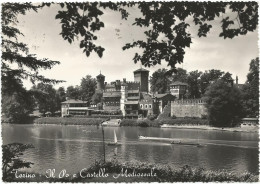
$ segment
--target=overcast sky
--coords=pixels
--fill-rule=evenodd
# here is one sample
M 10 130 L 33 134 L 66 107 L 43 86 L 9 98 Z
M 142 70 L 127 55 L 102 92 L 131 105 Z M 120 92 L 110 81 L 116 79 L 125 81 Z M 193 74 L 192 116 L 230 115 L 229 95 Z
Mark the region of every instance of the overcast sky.
M 19 39 L 28 44 L 31 52 L 35 54 L 40 58 L 48 58 L 52 60 L 57 60 L 62 63 L 54 67 L 50 70 L 40 72 L 47 77 L 67 81 L 54 86 L 56 88 L 62 86 L 66 87 L 70 85 L 79 85 L 82 78 L 89 74 L 94 77 L 98 75 L 100 71 L 105 76 L 107 82 L 125 78 L 129 81 L 133 81 L 133 71 L 140 68 L 140 64 L 134 64 L 133 60 L 134 54 L 137 50 L 133 49 L 123 51 L 122 46 L 127 43 L 137 40 L 144 39 L 143 29 L 136 26 L 132 26 L 133 20 L 133 15 L 126 20 L 121 20 L 121 16 L 118 12 L 104 11 L 105 15 L 102 15 L 102 19 L 105 24 L 105 28 L 98 32 L 98 41 L 94 43 L 102 46 L 106 49 L 102 58 L 99 58 L 95 52 L 91 53 L 90 58 L 86 56 L 79 47 L 79 42 L 75 42 L 70 44 L 59 35 L 61 28 L 60 21 L 55 19 L 59 6 L 53 5 L 54 6 L 44 8 L 37 13 L 33 12 L 29 12 L 24 16 L 19 16 L 19 22 L 18 27 L 24 33 L 25 37 Z M 184 59 L 184 63 L 177 67 L 182 67 L 188 71 L 198 70 L 203 71 L 213 69 L 219 69 L 233 74 L 233 79 L 237 75 L 239 78 L 239 83 L 244 83 L 249 69 L 249 65 L 250 61 L 258 56 L 258 48 L 257 44 L 258 38 L 257 31 L 248 33 L 246 36 L 240 36 L 233 39 L 224 39 L 218 36 L 220 32 L 220 19 L 213 21 L 213 27 L 206 38 L 198 38 L 196 35 L 197 27 L 192 25 L 189 31 L 193 37 L 191 47 L 185 50 L 186 52 Z M 150 72 L 150 76 L 156 69 L 167 67 L 165 63 L 155 67 L 147 68 Z M 139 12 L 134 7 L 129 9 L 130 14 L 137 15 Z M 24 86 L 29 89 L 32 85 L 25 80 Z

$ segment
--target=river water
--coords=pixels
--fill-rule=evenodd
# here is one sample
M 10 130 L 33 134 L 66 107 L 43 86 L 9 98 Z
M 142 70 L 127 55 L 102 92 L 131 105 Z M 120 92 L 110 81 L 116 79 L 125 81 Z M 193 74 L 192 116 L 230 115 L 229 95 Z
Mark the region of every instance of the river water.
M 255 173 L 258 173 L 258 133 L 252 133 L 232 132 L 212 130 L 177 129 L 169 128 L 163 128 L 121 127 L 104 127 L 105 142 L 113 141 L 114 129 L 120 146 L 115 147 L 106 145 L 106 159 L 116 158 L 122 161 L 139 161 L 160 164 L 169 164 L 173 167 L 178 167 L 186 165 L 197 167 L 202 167 L 208 170 L 218 170 L 223 169 L 235 172 L 243 172 L 247 171 Z M 16 125 L 2 124 L 2 134 L 3 144 L 16 142 L 33 144 L 36 148 L 28 150 L 22 158 L 34 163 L 33 167 L 25 170 L 29 172 L 45 173 L 47 169 L 55 169 L 59 171 L 66 169 L 68 173 L 77 173 L 82 169 L 88 167 L 97 160 L 103 159 L 102 129 L 95 126 L 73 126 L 51 125 Z M 138 140 L 138 135 L 154 137 L 189 139 L 204 145 L 203 147 L 176 145 L 171 145 L 170 141 L 142 140 Z

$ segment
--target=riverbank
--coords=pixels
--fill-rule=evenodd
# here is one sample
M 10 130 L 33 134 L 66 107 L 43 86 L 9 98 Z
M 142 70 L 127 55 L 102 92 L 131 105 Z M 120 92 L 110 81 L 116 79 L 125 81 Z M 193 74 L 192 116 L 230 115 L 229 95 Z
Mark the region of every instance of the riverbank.
M 93 125 L 97 126 L 99 125 L 107 119 L 105 118 L 87 118 L 71 117 L 67 118 L 57 117 L 45 117 L 41 118 L 38 118 L 34 120 L 34 123 L 37 124 L 51 124 L 68 125 Z
M 36 177 L 32 179 L 22 179 L 13 177 L 15 178 L 10 181 L 21 182 L 86 182 L 106 182 L 104 183 L 113 182 L 256 182 L 259 180 L 257 175 L 248 172 L 242 173 L 238 173 L 230 172 L 223 170 L 213 171 L 205 170 L 202 168 L 193 168 L 187 165 L 180 168 L 173 168 L 167 165 L 153 164 L 141 162 L 127 162 L 123 163 L 116 160 L 112 160 L 105 163 L 97 162 L 88 168 L 87 169 L 83 169 L 76 174 L 70 175 L 67 177 L 62 178 L 58 178 L 58 173 L 56 177 L 51 179 L 42 175 L 40 176 L 35 173 Z
M 138 119 L 140 120 L 134 119 L 123 119 L 121 122 L 120 126 L 130 126 L 151 127 L 156 127 L 160 128 L 162 126 L 161 125 L 165 124 L 169 125 L 169 128 L 182 129 L 190 129 L 211 130 L 225 131 L 236 132 L 258 132 L 258 127 L 250 127 L 246 128 L 236 127 L 227 127 L 223 128 L 219 127 L 212 127 L 207 124 L 207 120 L 201 119 L 180 119 L 164 120 L 160 120 Z M 70 125 L 93 125 L 98 126 L 103 122 L 107 120 L 106 118 L 87 118 L 81 117 L 83 118 L 77 117 L 62 118 L 60 117 L 44 117 L 42 118 L 37 118 L 32 121 L 36 124 L 49 124 Z
M 209 130 L 217 130 L 221 131 L 238 132 L 258 132 L 258 127 L 250 127 L 246 128 L 236 127 L 227 127 L 223 128 L 219 127 L 213 127 L 205 125 L 194 125 L 196 126 L 192 125 L 170 125 L 172 126 L 166 128 L 170 128 L 185 129 L 192 129 Z

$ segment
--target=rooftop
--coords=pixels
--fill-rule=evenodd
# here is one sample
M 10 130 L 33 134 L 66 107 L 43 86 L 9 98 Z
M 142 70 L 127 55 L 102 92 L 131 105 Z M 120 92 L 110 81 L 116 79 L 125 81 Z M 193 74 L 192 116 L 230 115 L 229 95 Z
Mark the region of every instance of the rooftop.
M 84 101 L 76 99 L 71 99 L 67 100 L 61 103 L 64 103 L 62 104 L 67 103 L 87 103 L 87 101 Z
M 100 73 L 100 74 L 96 76 L 98 77 L 106 77 Z
M 139 72 L 148 72 L 150 71 L 142 68 L 135 70 L 134 73 Z

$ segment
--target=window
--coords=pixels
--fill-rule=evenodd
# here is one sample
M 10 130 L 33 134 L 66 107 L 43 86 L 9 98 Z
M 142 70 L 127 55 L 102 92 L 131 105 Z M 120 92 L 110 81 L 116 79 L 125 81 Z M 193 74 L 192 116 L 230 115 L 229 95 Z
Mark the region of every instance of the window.
M 152 105 L 150 103 L 149 106 L 150 110 L 152 107 Z
M 148 108 L 148 105 L 146 103 L 145 108 Z
M 140 104 L 140 108 L 143 108 L 143 104 Z

